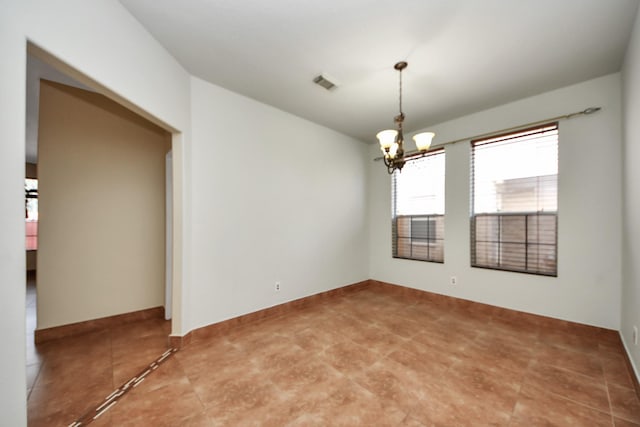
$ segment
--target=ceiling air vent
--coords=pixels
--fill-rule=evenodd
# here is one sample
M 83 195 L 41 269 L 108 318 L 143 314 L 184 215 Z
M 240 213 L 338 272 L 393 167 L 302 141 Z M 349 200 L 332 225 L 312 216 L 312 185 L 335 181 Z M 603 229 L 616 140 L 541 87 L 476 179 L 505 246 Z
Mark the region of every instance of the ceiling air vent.
M 324 88 L 328 90 L 331 90 L 338 86 L 336 82 L 335 84 L 335 79 L 330 78 L 330 77 L 323 73 L 319 75 L 313 79 L 313 82 Z

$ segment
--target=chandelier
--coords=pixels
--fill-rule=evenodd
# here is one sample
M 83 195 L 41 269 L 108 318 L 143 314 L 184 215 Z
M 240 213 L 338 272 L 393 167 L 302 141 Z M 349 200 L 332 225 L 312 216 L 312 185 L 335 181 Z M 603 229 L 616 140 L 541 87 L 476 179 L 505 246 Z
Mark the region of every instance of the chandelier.
M 408 159 L 405 155 L 404 149 L 403 122 L 405 117 L 402 108 L 402 71 L 408 66 L 407 62 L 397 62 L 394 67 L 399 73 L 399 113 L 394 119 L 397 129 L 390 129 L 379 132 L 376 136 L 379 141 L 381 149 L 384 155 L 384 162 L 387 168 L 388 173 L 391 174 L 396 170 L 401 170 Z M 415 135 L 413 138 L 419 153 L 425 153 L 429 149 L 432 140 L 435 134 L 431 132 L 424 132 Z

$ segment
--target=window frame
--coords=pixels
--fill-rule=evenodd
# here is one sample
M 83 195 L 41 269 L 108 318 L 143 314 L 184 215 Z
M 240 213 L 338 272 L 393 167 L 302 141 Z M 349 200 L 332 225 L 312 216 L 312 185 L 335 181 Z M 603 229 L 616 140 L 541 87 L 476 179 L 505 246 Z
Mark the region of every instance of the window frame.
M 400 215 L 396 216 L 392 224 L 394 230 L 392 233 L 393 258 L 413 260 L 440 263 L 444 263 L 444 233 L 440 233 L 442 237 L 438 237 L 437 228 L 437 221 L 442 221 L 442 228 L 444 228 L 444 214 L 427 214 L 423 215 Z M 426 220 L 428 224 L 426 237 L 414 237 L 413 226 L 414 222 Z M 400 235 L 398 228 L 398 222 L 402 219 L 408 219 L 410 223 L 410 232 L 408 236 Z M 408 240 L 409 256 L 403 256 L 398 252 L 404 252 L 399 250 L 400 240 Z M 420 250 L 416 250 L 421 247 L 426 247 L 427 257 L 419 257 Z M 432 251 L 438 251 L 442 252 L 442 259 L 431 256 Z M 434 230 L 433 236 L 431 232 L 432 227 Z M 414 257 L 414 250 L 416 254 Z
M 391 176 L 392 194 L 391 212 L 392 232 L 392 257 L 396 259 L 403 259 L 444 264 L 444 202 L 443 206 L 443 213 L 397 214 L 397 182 L 395 174 L 402 173 L 397 171 Z M 432 150 L 425 154 L 413 159 L 409 159 L 405 167 L 412 161 L 432 156 L 442 155 L 445 169 L 443 179 L 446 179 L 446 155 L 444 147 Z M 427 221 L 426 234 L 420 232 L 414 224 L 423 221 Z M 400 224 L 403 220 L 409 222 L 409 227 Z M 445 198 L 445 189 L 443 184 L 442 197 Z M 406 250 L 401 251 L 401 247 L 408 248 L 408 256 Z M 403 245 L 399 244 L 402 239 L 406 241 Z M 426 248 L 426 256 L 425 251 L 420 248 Z M 408 227 L 409 232 L 405 231 Z
M 529 135 L 533 135 L 537 132 L 555 131 L 556 156 L 559 156 L 559 122 L 551 122 L 532 127 L 470 141 L 471 142 L 470 181 L 471 202 L 470 211 L 470 260 L 471 267 L 538 275 L 553 277 L 558 277 L 558 224 L 559 220 L 557 207 L 558 201 L 558 185 L 559 167 L 555 172 L 555 188 L 556 210 L 539 210 L 535 211 L 527 210 L 517 211 L 475 212 L 475 172 L 475 149 L 479 146 L 487 146 L 493 143 L 505 142 L 511 139 L 516 139 L 518 134 L 529 132 Z M 517 218 L 524 217 L 524 225 L 521 231 L 524 237 L 522 240 L 510 241 L 498 237 L 498 240 L 488 240 L 488 238 L 478 238 L 478 218 L 496 218 L 498 234 L 502 233 L 504 218 Z M 553 238 L 545 241 L 533 238 L 534 234 L 529 227 L 530 218 L 536 218 L 535 229 L 539 235 L 541 224 L 540 217 L 553 217 Z M 518 258 L 518 262 L 524 261 L 524 268 L 517 268 L 503 260 L 503 248 L 509 244 L 512 248 L 523 246 L 524 260 Z M 478 261 L 478 243 L 497 244 L 497 254 L 492 255 L 497 261 L 493 263 L 482 263 Z M 546 269 L 539 266 L 545 262 L 540 260 L 540 250 L 544 247 L 553 248 L 553 263 L 552 268 Z M 530 249 L 538 249 L 533 251 L 537 256 L 536 263 L 530 267 Z M 530 178 L 537 178 L 546 177 L 552 175 L 539 175 Z M 518 253 L 513 250 L 509 254 Z

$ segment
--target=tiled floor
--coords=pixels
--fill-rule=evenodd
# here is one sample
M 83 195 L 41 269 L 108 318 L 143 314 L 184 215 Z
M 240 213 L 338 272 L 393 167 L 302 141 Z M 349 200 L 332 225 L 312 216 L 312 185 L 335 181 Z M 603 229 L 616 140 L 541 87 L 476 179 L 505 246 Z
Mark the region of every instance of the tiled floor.
M 27 370 L 28 388 L 27 393 L 29 394 L 39 371 L 41 364 L 40 358 L 34 344 L 34 331 L 36 327 L 36 288 L 35 273 L 30 271 L 27 275 L 26 306 L 26 318 L 27 352 Z
M 615 334 L 597 333 L 591 328 L 525 318 L 518 321 L 500 311 L 443 307 L 424 301 L 393 295 L 377 289 L 365 289 L 216 337 L 194 341 L 175 355 L 91 425 L 102 426 L 543 426 L 640 426 L 640 404 L 624 362 L 622 348 Z M 28 401 L 30 425 L 68 425 L 163 352 L 168 325 L 159 321 L 148 321 L 127 327 L 54 342 L 36 348 L 42 366 Z

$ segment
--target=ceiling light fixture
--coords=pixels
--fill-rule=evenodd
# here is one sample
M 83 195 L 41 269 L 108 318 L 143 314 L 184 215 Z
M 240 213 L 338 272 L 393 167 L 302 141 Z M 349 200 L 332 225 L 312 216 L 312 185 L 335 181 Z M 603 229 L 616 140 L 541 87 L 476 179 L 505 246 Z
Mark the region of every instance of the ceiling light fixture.
M 408 66 L 407 62 L 397 62 L 394 67 L 399 73 L 399 115 L 395 116 L 394 120 L 397 126 L 397 130 L 393 129 L 383 130 L 376 135 L 379 141 L 384 157 L 384 162 L 387 168 L 388 173 L 391 174 L 396 170 L 401 170 L 407 160 L 403 147 L 404 139 L 402 126 L 405 117 L 402 108 L 402 71 Z M 435 134 L 431 132 L 425 132 L 415 135 L 413 138 L 417 148 L 420 153 L 428 151 L 432 140 Z

